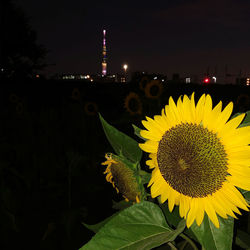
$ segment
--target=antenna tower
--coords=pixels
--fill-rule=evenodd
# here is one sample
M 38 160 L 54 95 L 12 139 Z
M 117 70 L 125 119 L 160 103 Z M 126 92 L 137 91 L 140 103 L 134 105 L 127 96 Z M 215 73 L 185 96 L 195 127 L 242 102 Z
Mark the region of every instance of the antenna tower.
M 106 76 L 107 74 L 107 58 L 106 43 L 106 31 L 104 28 L 103 33 L 103 43 L 102 58 L 102 76 Z

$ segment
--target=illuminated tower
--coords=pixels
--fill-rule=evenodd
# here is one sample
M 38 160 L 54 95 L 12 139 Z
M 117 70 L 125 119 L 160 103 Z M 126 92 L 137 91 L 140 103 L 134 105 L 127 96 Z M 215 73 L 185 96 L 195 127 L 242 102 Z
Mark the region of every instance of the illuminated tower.
M 106 30 L 103 30 L 103 44 L 102 57 L 103 55 L 102 60 L 102 76 L 106 76 L 107 74 L 107 58 L 106 43 Z

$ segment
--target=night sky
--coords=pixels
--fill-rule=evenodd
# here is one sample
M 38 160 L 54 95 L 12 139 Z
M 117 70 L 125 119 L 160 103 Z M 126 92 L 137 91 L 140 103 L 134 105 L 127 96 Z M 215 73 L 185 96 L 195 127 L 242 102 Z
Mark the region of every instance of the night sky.
M 106 28 L 107 32 L 108 73 L 121 73 L 121 64 L 128 63 L 130 72 L 143 71 L 167 74 L 169 76 L 177 71 L 180 75 L 193 74 L 200 74 L 206 72 L 209 66 L 210 73 L 216 70 L 218 74 L 224 74 L 226 68 L 228 73 L 238 74 L 241 70 L 243 74 L 250 73 L 250 62 L 249 58 L 250 52 L 250 0 L 206 0 L 144 1 L 116 1 L 52 0 L 15 0 L 31 18 L 31 24 L 38 34 L 38 42 L 42 44 L 50 51 L 47 57 L 47 63 L 56 65 L 48 67 L 47 73 L 51 74 L 58 73 L 101 73 L 102 28 Z

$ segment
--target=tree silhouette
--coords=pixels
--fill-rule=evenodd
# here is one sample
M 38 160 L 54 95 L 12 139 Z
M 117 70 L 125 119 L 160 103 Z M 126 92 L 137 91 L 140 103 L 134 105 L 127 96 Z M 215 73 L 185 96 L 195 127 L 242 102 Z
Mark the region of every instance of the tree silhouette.
M 0 42 L 0 68 L 2 77 L 11 78 L 23 78 L 32 77 L 37 71 L 42 69 L 46 66 L 44 63 L 44 59 L 48 51 L 42 46 L 37 44 L 37 36 L 35 31 L 31 27 L 29 23 L 29 19 L 23 11 L 18 7 L 10 0 L 1 0 L 0 7 L 1 29 Z

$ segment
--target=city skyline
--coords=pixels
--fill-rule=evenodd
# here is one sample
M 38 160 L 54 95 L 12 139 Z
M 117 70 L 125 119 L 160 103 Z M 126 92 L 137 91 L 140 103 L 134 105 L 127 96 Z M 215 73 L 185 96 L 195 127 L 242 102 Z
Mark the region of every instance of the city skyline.
M 87 3 L 77 0 L 72 2 L 64 1 L 46 1 L 16 0 L 17 4 L 31 17 L 31 24 L 38 35 L 38 42 L 44 45 L 49 51 L 47 58 L 48 63 L 52 65 L 47 68 L 48 74 L 68 72 L 101 73 L 102 51 L 102 30 L 106 29 L 108 33 L 108 72 L 112 74 L 122 72 L 124 63 L 129 64 L 129 72 L 138 71 L 145 71 L 165 74 L 170 76 L 174 73 L 189 74 L 199 74 L 216 68 L 219 74 L 224 74 L 226 68 L 229 73 L 238 74 L 241 70 L 242 74 L 250 72 L 248 56 L 250 52 L 250 47 L 248 43 L 250 36 L 247 31 L 250 24 L 249 16 L 250 8 L 250 3 L 244 0 L 200 1 L 175 1 L 175 3 L 168 1 L 157 5 L 147 4 L 141 1 L 134 2 L 128 1 L 123 3 L 94 1 Z

